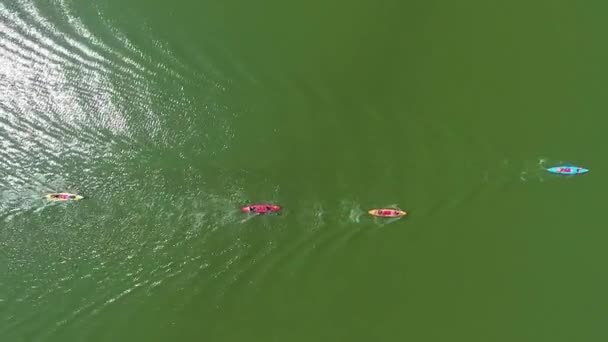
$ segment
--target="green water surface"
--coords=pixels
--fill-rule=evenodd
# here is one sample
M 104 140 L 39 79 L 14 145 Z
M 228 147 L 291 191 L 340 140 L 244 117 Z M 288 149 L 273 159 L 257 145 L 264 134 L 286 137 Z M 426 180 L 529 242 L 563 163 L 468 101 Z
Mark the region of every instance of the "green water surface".
M 560 1 L 272 1 L 2 0 L 0 10 L 0 341 L 295 341 L 537 342 L 606 341 L 608 312 L 607 232 L 603 222 L 606 152 L 608 45 L 607 3 Z M 276 202 L 285 208 L 280 215 L 253 217 L 239 213 L 240 206 L 257 202 Z M 571 163 L 592 169 L 587 175 L 566 178 L 549 174 L 543 168 Z M 372 219 L 367 209 L 397 205 L 409 214 L 401 220 Z M 48 203 L 41 196 L 58 191 L 81 193 L 89 198 L 74 203 Z

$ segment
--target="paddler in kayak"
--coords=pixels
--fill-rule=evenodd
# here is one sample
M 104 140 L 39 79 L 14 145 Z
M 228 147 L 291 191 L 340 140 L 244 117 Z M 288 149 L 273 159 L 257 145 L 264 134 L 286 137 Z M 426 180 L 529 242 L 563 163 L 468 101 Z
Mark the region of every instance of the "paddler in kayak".
M 46 195 L 47 199 L 54 201 L 68 201 L 72 200 L 74 201 L 79 200 L 84 198 L 85 197 L 79 195 L 67 193 L 52 193 L 54 194 L 50 194 Z
M 241 208 L 242 211 L 248 213 L 262 214 L 273 213 L 279 212 L 281 209 L 281 207 L 277 205 L 269 204 L 253 204 Z
M 383 208 L 379 209 L 373 209 L 368 211 L 369 214 L 373 216 L 380 217 L 390 217 L 388 218 L 401 217 L 406 215 L 408 214 L 404 211 L 398 209 L 390 208 Z

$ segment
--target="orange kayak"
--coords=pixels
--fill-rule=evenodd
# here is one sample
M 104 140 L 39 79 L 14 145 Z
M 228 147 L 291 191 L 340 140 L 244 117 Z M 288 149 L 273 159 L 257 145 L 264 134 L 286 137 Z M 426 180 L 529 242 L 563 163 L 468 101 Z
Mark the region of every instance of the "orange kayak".
M 397 217 L 401 217 L 406 215 L 408 214 L 404 211 L 396 209 L 390 209 L 382 208 L 380 209 L 373 209 L 368 211 L 369 214 L 373 216 L 380 217 L 391 217 L 389 218 Z

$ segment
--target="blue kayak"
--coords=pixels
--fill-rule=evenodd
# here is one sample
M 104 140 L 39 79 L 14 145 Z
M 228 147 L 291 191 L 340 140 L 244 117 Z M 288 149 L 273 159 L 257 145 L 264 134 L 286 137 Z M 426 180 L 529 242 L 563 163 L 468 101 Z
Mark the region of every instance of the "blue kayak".
M 583 174 L 589 172 L 589 170 L 584 168 L 570 165 L 565 165 L 567 166 L 558 166 L 547 169 L 547 171 L 556 174 L 568 175 L 572 175 Z

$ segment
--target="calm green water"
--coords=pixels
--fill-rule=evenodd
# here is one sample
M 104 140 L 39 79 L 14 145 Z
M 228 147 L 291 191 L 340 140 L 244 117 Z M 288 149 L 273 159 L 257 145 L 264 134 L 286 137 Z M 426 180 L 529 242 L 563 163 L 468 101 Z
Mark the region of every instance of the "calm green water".
M 251 1 L 1 0 L 0 9 L 0 341 L 481 341 L 605 341 L 608 312 L 607 232 L 605 228 L 606 146 L 608 57 L 606 3 L 561 1 L 301 1 Z M 246 218 L 238 210 L 244 203 L 274 201 L 286 208 L 280 216 Z M 542 167 L 572 162 L 592 169 L 588 175 L 570 178 L 548 175 Z M 365 211 L 391 205 L 402 207 L 410 216 L 396 221 L 373 220 Z M 55 190 L 82 193 L 90 199 L 73 203 L 48 203 L 41 196 Z

